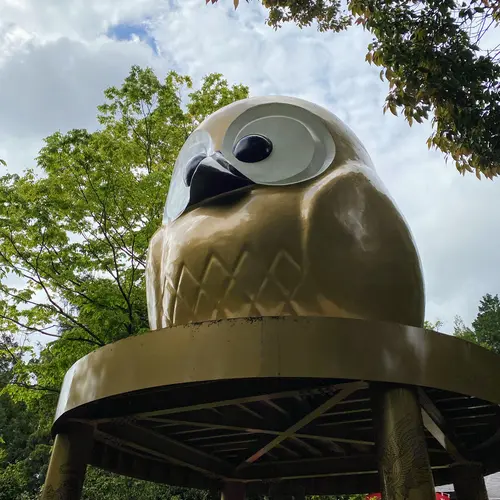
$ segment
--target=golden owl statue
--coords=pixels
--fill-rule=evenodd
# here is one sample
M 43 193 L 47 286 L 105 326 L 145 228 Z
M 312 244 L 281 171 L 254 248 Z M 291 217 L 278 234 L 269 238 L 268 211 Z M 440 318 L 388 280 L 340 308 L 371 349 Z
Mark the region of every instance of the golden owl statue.
M 271 96 L 245 99 L 231 104 L 208 117 L 188 138 L 176 161 L 167 198 L 163 223 L 150 242 L 146 274 L 149 325 L 153 330 L 176 325 L 229 318 L 272 316 L 321 316 L 366 319 L 421 326 L 424 318 L 424 292 L 420 260 L 408 227 L 377 175 L 369 155 L 356 135 L 333 114 L 314 104 L 295 98 Z

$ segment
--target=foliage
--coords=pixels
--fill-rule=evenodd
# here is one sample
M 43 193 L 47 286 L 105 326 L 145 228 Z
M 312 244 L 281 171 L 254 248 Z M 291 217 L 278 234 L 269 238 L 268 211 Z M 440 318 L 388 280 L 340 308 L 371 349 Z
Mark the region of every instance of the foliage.
M 0 326 L 4 332 L 14 335 L 35 333 L 60 340 L 46 348 L 38 359 L 16 373 L 14 382 L 19 386 L 30 386 L 34 374 L 39 385 L 50 391 L 57 391 L 60 380 L 52 374 L 64 372 L 74 360 L 95 348 L 128 336 L 142 333 L 148 329 L 144 281 L 144 270 L 149 240 L 160 225 L 170 176 L 178 151 L 189 134 L 205 117 L 219 107 L 247 96 L 249 90 L 242 86 L 229 86 L 220 74 L 208 75 L 199 90 L 191 92 L 185 108 L 181 96 L 192 84 L 190 78 L 171 72 L 162 84 L 151 70 L 133 67 L 121 88 L 110 87 L 105 93 L 108 102 L 98 108 L 102 129 L 92 133 L 85 130 L 72 130 L 64 134 L 57 132 L 46 139 L 38 158 L 39 174 L 30 169 L 22 175 L 5 174 L 0 181 Z
M 493 296 L 487 293 L 480 301 L 477 317 L 473 322 L 471 327 L 467 327 L 459 316 L 455 320 L 455 330 L 454 335 L 458 337 L 480 345 L 500 355 L 500 300 L 498 295 Z
M 29 500 L 35 497 L 29 492 L 38 492 L 46 469 L 50 449 L 48 429 L 44 425 L 40 426 L 35 412 L 29 409 L 23 401 L 14 401 L 4 390 L 11 378 L 16 358 L 9 353 L 15 353 L 18 346 L 9 339 L 4 337 L 0 344 L 0 500 Z
M 497 353 L 500 353 L 500 301 L 498 295 L 493 296 L 487 293 L 481 300 L 480 302 L 478 315 L 472 324 L 477 340 L 481 343 L 488 345 L 490 349 Z
M 490 179 L 500 173 L 500 65 L 498 61 L 500 45 L 488 50 L 480 48 L 486 32 L 497 26 L 500 19 L 500 0 L 348 0 L 346 9 L 340 0 L 262 0 L 262 4 L 269 9 L 268 24 L 276 29 L 286 22 L 292 22 L 301 27 L 316 23 L 320 31 L 343 31 L 353 24 L 361 25 L 375 37 L 369 46 L 366 61 L 381 67 L 380 77 L 388 80 L 389 90 L 384 109 L 396 115 L 399 109 L 410 124 L 431 118 L 435 130 L 427 142 L 428 146 L 438 148 L 454 161 L 456 167 L 461 173 L 474 172 L 479 179 L 483 175 Z
M 90 466 L 87 471 L 86 478 L 82 495 L 82 500 L 120 500 L 124 499 L 157 500 L 206 500 L 208 497 L 208 493 L 200 490 L 172 487 L 166 485 L 151 483 L 110 473 Z
M 436 320 L 435 322 L 427 321 L 428 320 L 424 321 L 424 328 L 430 330 L 436 331 L 440 331 L 440 328 L 443 326 L 443 322 L 440 320 Z
M 308 499 L 309 500 L 365 500 L 366 496 L 366 495 L 361 494 L 358 494 L 354 495 L 350 495 L 328 496 L 323 496 L 315 495 L 307 497 Z
M 105 91 L 106 103 L 98 108 L 99 131 L 71 130 L 66 133 L 57 132 L 47 138 L 38 158 L 38 167 L 19 174 L 5 173 L 0 179 L 0 326 L 4 336 L 0 339 L 0 494 L 0 500 L 35 499 L 42 485 L 50 450 L 50 427 L 64 373 L 76 360 L 98 347 L 125 337 L 140 334 L 148 329 L 144 276 L 145 259 L 150 238 L 160 225 L 171 173 L 178 151 L 191 131 L 207 116 L 220 107 L 248 96 L 248 89 L 241 85 L 230 86 L 220 74 L 211 74 L 204 79 L 200 88 L 194 91 L 189 77 L 172 72 L 161 82 L 151 70 L 134 66 L 121 87 L 111 87 Z M 112 500 L 124 498 L 170 498 L 174 496 L 199 500 L 201 493 L 142 483 L 90 469 L 84 488 L 85 498 Z M 52 341 L 35 349 L 36 340 L 45 337 Z

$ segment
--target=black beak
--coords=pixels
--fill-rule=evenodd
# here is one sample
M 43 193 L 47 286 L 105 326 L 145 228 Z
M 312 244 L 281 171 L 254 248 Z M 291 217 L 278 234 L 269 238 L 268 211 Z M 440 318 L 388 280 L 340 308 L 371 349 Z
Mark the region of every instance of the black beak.
M 254 184 L 253 182 L 241 174 L 239 174 L 219 152 L 207 157 L 198 157 L 195 164 L 189 166 L 186 178 L 186 183 L 189 187 L 190 191 L 189 207 L 200 203 L 206 200 L 250 186 Z

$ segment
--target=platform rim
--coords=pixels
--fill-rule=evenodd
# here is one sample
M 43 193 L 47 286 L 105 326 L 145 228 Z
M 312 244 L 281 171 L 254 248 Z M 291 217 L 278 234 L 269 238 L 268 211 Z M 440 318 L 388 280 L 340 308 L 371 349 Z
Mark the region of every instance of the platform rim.
M 279 377 L 288 378 L 325 378 L 395 383 L 439 389 L 479 398 L 500 405 L 500 384 L 493 382 L 500 379 L 500 356 L 465 340 L 423 328 L 397 324 L 355 319 L 316 317 L 262 317 L 219 320 L 167 328 L 124 339 L 100 348 L 77 361 L 67 372 L 63 382 L 54 422 L 55 426 L 71 410 L 96 401 L 123 394 L 179 384 L 218 380 Z

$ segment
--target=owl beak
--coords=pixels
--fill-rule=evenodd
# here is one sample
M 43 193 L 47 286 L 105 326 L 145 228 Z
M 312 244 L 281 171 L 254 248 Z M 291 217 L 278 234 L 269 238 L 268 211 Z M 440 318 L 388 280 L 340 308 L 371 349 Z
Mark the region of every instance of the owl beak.
M 221 153 L 216 153 L 201 160 L 194 172 L 189 182 L 190 196 L 188 206 L 197 205 L 205 201 L 254 185 L 254 183 L 243 175 L 238 173 L 222 155 Z

